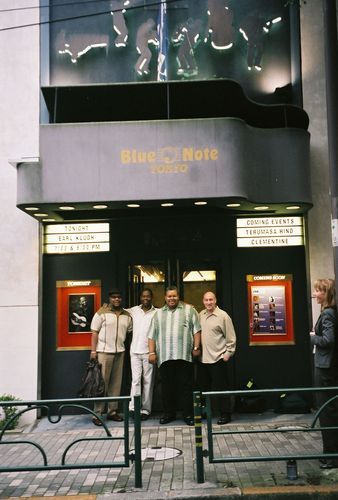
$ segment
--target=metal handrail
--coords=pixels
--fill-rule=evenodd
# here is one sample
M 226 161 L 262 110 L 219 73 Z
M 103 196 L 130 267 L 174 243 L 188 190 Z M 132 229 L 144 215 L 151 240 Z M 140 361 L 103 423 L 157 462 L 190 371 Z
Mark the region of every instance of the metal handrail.
M 331 403 L 338 398 L 338 387 L 320 387 L 318 388 L 311 387 L 307 388 L 287 388 L 220 391 L 201 392 L 197 391 L 194 392 L 195 443 L 196 453 L 196 475 L 198 483 L 204 483 L 204 465 L 203 458 L 208 457 L 210 463 L 229 463 L 275 461 L 299 460 L 329 458 L 338 458 L 338 453 L 278 455 L 217 457 L 214 456 L 213 436 L 217 435 L 248 434 L 257 434 L 296 432 L 317 432 L 325 430 L 338 430 L 338 426 L 324 427 L 315 427 L 317 420 L 324 409 Z M 211 397 L 223 397 L 252 395 L 293 393 L 296 392 L 335 392 L 336 394 L 323 404 L 317 411 L 310 426 L 306 428 L 294 427 L 289 427 L 286 429 L 270 429 L 226 430 L 212 431 L 212 418 Z M 207 425 L 207 433 L 208 449 L 203 450 L 201 402 L 202 395 L 205 399 L 206 403 Z
M 47 470 L 82 469 L 129 467 L 131 461 L 135 461 L 135 487 L 142 487 L 141 448 L 141 420 L 140 416 L 141 402 L 141 396 L 134 396 L 134 452 L 130 454 L 129 445 L 129 408 L 130 396 L 114 397 L 86 398 L 24 401 L 0 401 L 0 407 L 25 407 L 23 410 L 17 411 L 13 415 L 6 423 L 0 433 L 0 445 L 13 445 L 28 444 L 38 449 L 41 454 L 43 461 L 43 465 L 0 467 L 0 472 L 42 471 Z M 102 437 L 90 437 L 77 439 L 71 442 L 63 451 L 60 463 L 50 464 L 48 462 L 47 454 L 41 445 L 34 441 L 28 440 L 11 440 L 3 439 L 7 430 L 11 427 L 12 422 L 25 413 L 32 410 L 43 409 L 47 410 L 47 418 L 50 423 L 55 424 L 60 422 L 66 408 L 75 408 L 83 410 L 99 419 L 105 432 L 106 436 Z M 82 464 L 72 463 L 66 463 L 66 456 L 70 449 L 77 443 L 87 441 L 112 441 L 115 440 L 124 440 L 124 460 L 117 462 L 112 461 L 100 463 L 99 462 Z M 122 403 L 124 416 L 124 432 L 123 436 L 112 436 L 110 431 L 106 424 L 99 415 L 85 405 L 96 401 L 107 402 L 117 401 Z

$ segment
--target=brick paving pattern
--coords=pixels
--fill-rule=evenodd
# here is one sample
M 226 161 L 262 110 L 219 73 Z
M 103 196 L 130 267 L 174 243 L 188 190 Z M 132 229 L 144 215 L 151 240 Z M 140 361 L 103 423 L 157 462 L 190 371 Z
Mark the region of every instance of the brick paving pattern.
M 142 428 L 142 448 L 160 447 L 173 448 L 183 451 L 181 455 L 165 460 L 146 460 L 142 462 L 143 487 L 137 491 L 144 492 L 178 492 L 203 488 L 238 488 L 279 486 L 293 484 L 304 485 L 320 483 L 327 484 L 338 482 L 338 470 L 320 471 L 317 460 L 297 461 L 299 477 L 296 481 L 289 481 L 286 476 L 286 465 L 284 461 L 210 464 L 205 457 L 205 483 L 201 484 L 196 483 L 194 429 L 178 422 L 166 427 L 158 425 L 158 420 L 149 420 Z M 110 468 L 59 470 L 36 472 L 4 472 L 0 474 L 0 498 L 52 496 L 93 495 L 117 494 L 136 491 L 134 484 L 135 478 L 133 464 L 128 468 Z M 215 456 L 243 456 L 282 455 L 321 452 L 321 438 L 319 433 L 290 432 L 286 431 L 282 433 L 254 434 L 217 435 L 214 439 L 214 448 Z M 76 439 L 92 437 L 99 438 L 105 435 L 104 430 L 90 427 L 83 428 L 75 426 L 71 429 L 37 429 L 30 432 L 8 433 L 3 440 L 31 440 L 36 442 L 45 450 L 49 463 L 56 464 L 60 462 L 62 454 L 67 445 Z M 67 462 L 81 464 L 93 462 L 122 461 L 124 452 L 123 441 L 85 441 L 77 444 L 67 453 Z M 0 467 L 42 464 L 41 455 L 36 449 L 24 444 L 1 445 Z M 234 422 L 229 425 L 221 427 L 214 425 L 215 430 L 239 430 L 276 428 L 275 422 L 261 424 L 239 423 Z M 123 437 L 123 428 L 121 424 L 109 424 L 113 437 Z M 203 447 L 207 448 L 206 427 L 203 423 Z M 131 428 L 131 437 L 130 448 L 133 449 L 133 433 Z M 304 416 L 304 426 L 309 422 L 308 417 Z M 295 425 L 291 418 L 289 425 Z

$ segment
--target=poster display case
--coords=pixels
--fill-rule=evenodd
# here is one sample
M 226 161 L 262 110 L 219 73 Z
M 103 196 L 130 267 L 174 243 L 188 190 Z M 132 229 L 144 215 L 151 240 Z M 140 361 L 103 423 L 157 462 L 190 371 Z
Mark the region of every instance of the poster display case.
M 294 344 L 293 312 L 292 311 L 292 275 L 270 274 L 272 275 L 247 275 L 248 298 L 249 312 L 249 345 L 281 345 Z
M 57 306 L 57 350 L 65 350 L 90 349 L 91 345 L 91 333 L 90 326 L 93 315 L 99 308 L 101 304 L 101 284 L 100 280 L 82 280 L 80 281 L 70 280 L 56 282 Z

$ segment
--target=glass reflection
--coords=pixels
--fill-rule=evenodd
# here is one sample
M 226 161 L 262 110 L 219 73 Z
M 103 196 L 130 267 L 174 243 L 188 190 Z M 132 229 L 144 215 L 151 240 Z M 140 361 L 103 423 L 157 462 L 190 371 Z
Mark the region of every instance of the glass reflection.
M 167 2 L 163 0 L 157 3 L 150 0 L 102 0 L 80 4 L 71 0 L 61 2 L 50 0 L 50 39 L 51 85 L 60 85 L 147 81 L 230 78 L 239 82 L 251 97 L 260 91 L 260 72 L 272 73 L 276 81 L 276 67 L 281 78 L 275 87 L 282 86 L 291 81 L 289 8 L 284 0 L 179 0 Z
M 157 307 L 162 307 L 164 302 L 165 288 L 165 268 L 164 263 L 158 262 L 160 263 L 146 264 L 140 264 L 131 266 L 131 281 L 130 285 L 131 287 L 129 301 L 130 299 L 130 305 L 135 305 L 139 303 L 139 297 L 143 288 L 150 288 L 153 293 L 153 304 Z
M 216 270 L 193 270 L 185 271 L 183 273 L 183 293 L 184 301 L 194 306 L 199 313 L 204 307 L 202 301 L 203 296 L 208 290 L 216 294 Z

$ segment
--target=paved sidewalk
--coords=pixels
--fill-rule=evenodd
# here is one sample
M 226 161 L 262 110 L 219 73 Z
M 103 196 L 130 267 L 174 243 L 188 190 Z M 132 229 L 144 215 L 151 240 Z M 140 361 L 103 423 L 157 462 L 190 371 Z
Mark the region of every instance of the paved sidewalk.
M 35 472 L 0 473 L 0 498 L 63 496 L 69 498 L 74 495 L 79 499 L 82 495 L 88 500 L 113 498 L 117 500 L 126 499 L 203 498 L 233 498 L 245 495 L 252 498 L 268 498 L 271 493 L 276 499 L 279 491 L 286 495 L 289 488 L 294 499 L 297 488 L 302 492 L 310 491 L 310 498 L 322 498 L 334 493 L 330 498 L 338 498 L 338 470 L 320 471 L 317 460 L 297 461 L 299 479 L 292 481 L 287 479 L 285 461 L 229 464 L 209 464 L 205 457 L 205 483 L 196 483 L 194 428 L 186 426 L 180 419 L 166 426 L 160 426 L 157 417 L 142 423 L 142 438 L 143 458 L 142 466 L 143 488 L 135 488 L 134 466 L 123 468 L 78 469 Z M 282 434 L 273 433 L 224 436 L 215 436 L 215 453 L 234 456 L 249 455 L 259 456 L 269 454 L 321 453 L 321 438 L 319 433 L 286 432 Z M 6 433 L 5 441 L 30 440 L 36 442 L 46 451 L 49 463 L 60 463 L 60 458 L 67 445 L 77 439 L 89 437 L 104 437 L 104 430 L 94 426 L 88 416 L 64 416 L 59 424 L 51 424 L 46 418 L 39 420 L 35 427 L 15 433 Z M 266 411 L 263 415 L 235 415 L 232 423 L 222 427 L 215 425 L 215 429 L 233 429 L 240 430 L 306 426 L 312 421 L 312 415 L 279 415 Z M 112 458 L 117 461 L 123 460 L 123 441 L 102 441 L 80 442 L 69 451 L 66 461 L 74 463 L 104 462 Z M 33 446 L 15 443 L 1 446 L 0 467 L 41 464 L 41 456 Z M 114 436 L 123 436 L 123 424 L 110 422 L 108 426 Z M 207 448 L 206 426 L 203 420 L 203 448 Z M 131 448 L 133 448 L 133 428 L 131 428 Z

